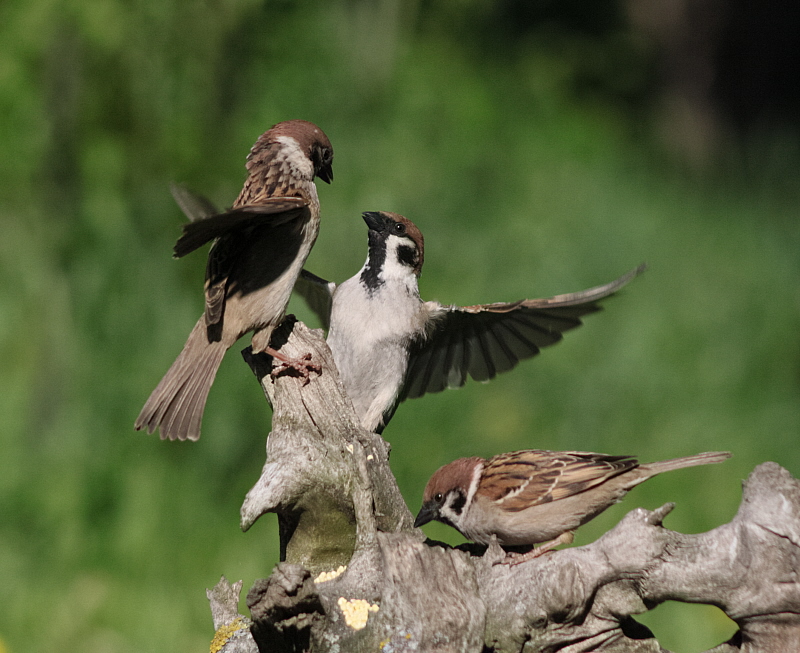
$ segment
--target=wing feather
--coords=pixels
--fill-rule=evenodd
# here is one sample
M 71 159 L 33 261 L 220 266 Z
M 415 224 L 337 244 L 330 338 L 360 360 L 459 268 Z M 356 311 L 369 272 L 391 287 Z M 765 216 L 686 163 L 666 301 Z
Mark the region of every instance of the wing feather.
M 204 219 L 219 213 L 219 209 L 206 197 L 189 189 L 185 186 L 180 184 L 172 183 L 170 187 L 171 193 L 175 201 L 189 220 L 193 222 L 197 220 Z
M 497 373 L 494 361 L 494 354 L 489 340 L 489 336 L 491 332 L 491 325 L 486 324 L 487 328 L 478 328 L 474 329 L 474 335 L 470 342 L 473 354 L 473 360 L 470 370 L 471 376 L 478 381 L 487 381 L 495 377 Z
M 206 243 L 223 236 L 235 229 L 263 224 L 279 225 L 301 216 L 304 208 L 308 206 L 307 201 L 300 197 L 270 197 L 262 199 L 256 204 L 240 206 L 221 212 L 206 196 L 195 192 L 182 185 L 173 183 L 170 187 L 173 198 L 190 222 L 182 226 L 183 234 L 174 246 L 174 257 L 179 258 L 193 251 Z
M 597 302 L 613 294 L 643 271 L 646 267 L 642 265 L 609 283 L 583 291 L 548 298 L 462 307 L 437 305 L 439 313 L 428 336 L 412 343 L 406 380 L 400 394 L 400 401 L 463 385 L 469 376 L 478 381 L 489 381 L 498 374 L 514 368 L 519 361 L 536 355 L 543 348 L 560 342 L 563 333 L 581 325 L 583 316 L 602 310 Z
M 263 200 L 260 204 L 237 207 L 224 212 L 194 220 L 183 225 L 183 234 L 176 243 L 173 250 L 173 257 L 179 258 L 189 254 L 203 245 L 232 231 L 246 227 L 267 224 L 277 226 L 301 217 L 308 206 L 306 200 L 298 197 L 275 197 Z
M 326 331 L 330 328 L 330 319 L 332 307 L 333 294 L 336 288 L 336 284 L 321 278 L 303 268 L 295 284 L 294 291 L 302 297 L 310 308 L 316 315 Z
M 531 506 L 564 499 L 601 484 L 614 477 L 638 467 L 638 460 L 629 456 L 613 456 L 588 452 L 556 452 L 541 450 L 528 450 L 499 455 L 491 459 L 484 468 L 482 482 L 492 500 L 503 504 L 504 510 L 519 511 Z

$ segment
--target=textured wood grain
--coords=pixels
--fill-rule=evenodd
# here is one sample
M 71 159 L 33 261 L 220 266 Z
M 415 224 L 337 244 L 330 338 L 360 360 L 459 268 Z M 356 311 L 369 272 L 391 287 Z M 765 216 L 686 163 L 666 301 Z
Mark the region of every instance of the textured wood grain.
M 285 559 L 266 580 L 257 581 L 248 596 L 259 651 L 359 652 L 363 651 L 544 652 L 578 653 L 584 651 L 663 652 L 651 633 L 632 618 L 666 600 L 716 604 L 741 628 L 734 639 L 713 649 L 716 653 L 800 651 L 800 483 L 776 463 L 760 464 L 745 482 L 741 507 L 732 521 L 706 533 L 686 535 L 663 528 L 662 521 L 674 506 L 670 503 L 655 511 L 632 510 L 616 527 L 591 544 L 555 552 L 515 566 L 497 564 L 505 555 L 498 545 L 457 550 L 428 541 L 414 526 L 388 466 L 388 446 L 379 436 L 360 429 L 320 334 L 292 321 L 284 326 L 282 352 L 293 357 L 309 353 L 322 370 L 306 380 L 285 374 L 271 379 L 269 361 L 248 357 L 275 410 L 264 472 L 241 508 L 244 529 L 266 512 L 278 513 Z

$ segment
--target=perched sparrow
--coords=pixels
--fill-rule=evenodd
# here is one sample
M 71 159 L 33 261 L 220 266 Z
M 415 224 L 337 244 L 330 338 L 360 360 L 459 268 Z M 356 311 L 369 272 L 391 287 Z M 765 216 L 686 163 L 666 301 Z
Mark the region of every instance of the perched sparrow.
M 193 329 L 181 353 L 149 398 L 135 423 L 135 428 L 151 432 L 160 427 L 162 439 L 199 439 L 202 416 L 208 392 L 226 350 L 247 332 L 253 331 L 252 344 L 254 352 L 268 352 L 282 360 L 286 359 L 269 348 L 271 332 L 281 322 L 296 279 L 316 239 L 319 228 L 319 204 L 314 177 L 329 183 L 333 178 L 332 165 L 333 151 L 327 136 L 314 124 L 299 119 L 276 124 L 256 141 L 247 159 L 248 176 L 240 194 L 230 210 L 216 214 L 209 202 L 201 201 L 187 209 L 183 201 L 190 196 L 175 194 L 182 209 L 202 214 L 197 219 L 183 226 L 183 234 L 174 247 L 174 257 L 182 257 L 210 241 L 215 241 L 209 253 L 205 284 L 205 312 Z
M 424 252 L 423 236 L 417 227 L 405 217 L 390 212 L 367 212 L 362 215 L 368 226 L 369 256 L 360 272 L 338 286 L 303 271 L 296 287 L 329 328 L 328 341 L 345 388 L 364 427 L 371 431 L 383 431 L 400 401 L 464 384 L 468 375 L 482 382 L 515 367 L 519 360 L 533 356 L 542 348 L 559 342 L 563 332 L 581 325 L 580 316 L 599 310 L 598 301 L 614 293 L 644 270 L 643 265 L 608 284 L 580 292 L 548 298 L 462 307 L 421 300 L 418 287 Z
M 635 458 L 584 452 L 555 452 L 543 450 L 525 450 L 498 455 L 488 460 L 477 457 L 459 459 L 442 467 L 434 473 L 425 488 L 422 507 L 415 521 L 415 528 L 436 519 L 455 528 L 468 539 L 487 545 L 494 534 L 500 544 L 508 546 L 550 543 L 534 550 L 534 557 L 560 544 L 572 542 L 572 532 L 621 499 L 633 487 L 660 473 L 680 468 L 722 462 L 731 456 L 729 452 L 714 452 L 640 465 Z

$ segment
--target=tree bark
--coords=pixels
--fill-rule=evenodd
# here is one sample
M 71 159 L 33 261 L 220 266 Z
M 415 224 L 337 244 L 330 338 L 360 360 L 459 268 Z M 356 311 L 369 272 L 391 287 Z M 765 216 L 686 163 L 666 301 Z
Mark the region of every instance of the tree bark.
M 363 651 L 542 652 L 580 653 L 584 651 L 663 652 L 649 630 L 631 617 L 668 600 L 716 605 L 738 624 L 739 632 L 729 641 L 713 649 L 714 653 L 800 651 L 800 547 L 800 483 L 776 463 L 760 464 L 746 480 L 740 510 L 731 522 L 703 534 L 686 535 L 663 528 L 662 521 L 674 506 L 670 503 L 655 511 L 633 509 L 617 526 L 590 545 L 557 551 L 512 567 L 498 563 L 505 555 L 499 545 L 452 547 L 425 540 L 402 498 L 388 464 L 389 447 L 379 435 L 361 429 L 320 332 L 309 331 L 303 324 L 289 319 L 281 329 L 281 352 L 295 359 L 309 352 L 322 371 L 305 379 L 284 371 L 271 378 L 269 357 L 244 353 L 273 407 L 273 429 L 267 441 L 267 460 L 260 478 L 242 505 L 242 528 L 246 530 L 262 513 L 275 512 L 279 518 L 282 559 L 269 578 L 255 582 L 246 599 L 254 623 L 244 649 L 241 635 L 221 642 L 220 651 L 359 652 Z M 248 623 L 236 610 L 240 585 L 231 587 L 225 579 L 210 593 L 216 628 Z

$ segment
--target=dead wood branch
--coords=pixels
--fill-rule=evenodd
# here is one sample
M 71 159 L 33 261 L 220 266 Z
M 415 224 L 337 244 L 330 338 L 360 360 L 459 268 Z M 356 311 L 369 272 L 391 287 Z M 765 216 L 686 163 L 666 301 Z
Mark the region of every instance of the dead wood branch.
M 584 651 L 663 652 L 649 630 L 632 618 L 666 600 L 714 604 L 724 610 L 741 628 L 732 640 L 714 649 L 715 653 L 800 651 L 800 483 L 776 463 L 760 464 L 745 482 L 741 507 L 732 521 L 704 534 L 686 535 L 663 528 L 662 521 L 673 507 L 670 503 L 655 511 L 634 509 L 613 529 L 590 545 L 558 551 L 513 567 L 495 564 L 504 554 L 497 545 L 469 552 L 426 542 L 405 505 L 388 466 L 388 447 L 380 436 L 361 430 L 340 384 L 329 351 L 320 334 L 295 321 L 285 323 L 283 351 L 293 358 L 310 352 L 323 371 L 307 380 L 286 375 L 271 379 L 268 358 L 246 356 L 275 410 L 263 474 L 242 505 L 242 525 L 245 529 L 266 512 L 277 512 L 281 528 L 282 561 L 267 580 L 257 581 L 246 598 L 255 624 L 252 630 L 259 651 L 417 651 L 580 652 Z M 235 615 L 236 599 L 228 592 L 228 616 Z

